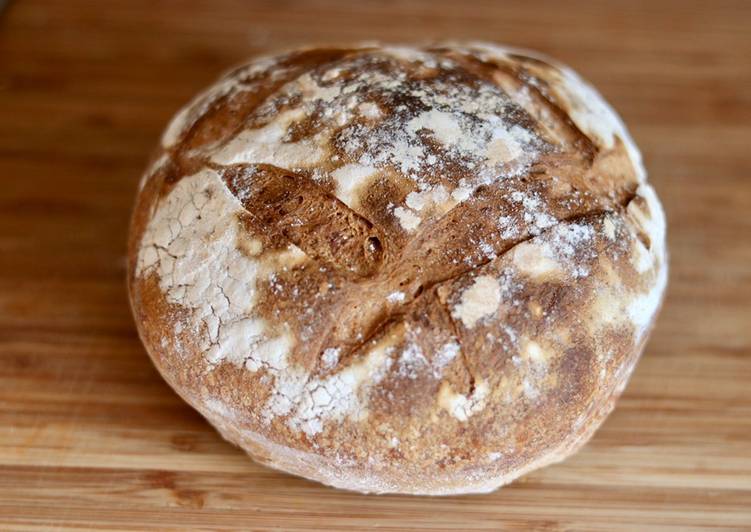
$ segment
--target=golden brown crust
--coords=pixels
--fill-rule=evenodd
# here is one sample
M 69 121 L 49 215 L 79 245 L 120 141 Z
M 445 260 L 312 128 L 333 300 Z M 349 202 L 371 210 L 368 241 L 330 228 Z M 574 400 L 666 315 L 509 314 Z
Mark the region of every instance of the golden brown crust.
M 608 414 L 633 369 L 659 306 L 667 275 L 664 216 L 642 168 L 639 154 L 619 119 L 595 91 L 566 68 L 524 52 L 483 44 L 418 48 L 361 47 L 305 50 L 256 61 L 231 72 L 177 115 L 165 133 L 160 151 L 143 181 L 134 214 L 129 245 L 129 290 L 143 343 L 168 382 L 227 437 L 264 464 L 340 487 L 362 491 L 437 494 L 489 491 L 534 468 L 563 459 L 583 444 Z

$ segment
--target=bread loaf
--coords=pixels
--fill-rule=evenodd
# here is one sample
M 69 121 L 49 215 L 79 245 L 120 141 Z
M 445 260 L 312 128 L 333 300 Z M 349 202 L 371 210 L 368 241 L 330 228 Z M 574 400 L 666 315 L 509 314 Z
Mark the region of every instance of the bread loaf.
M 667 279 L 664 215 L 636 148 L 621 121 L 599 94 L 568 68 L 526 51 L 474 43 L 416 47 L 359 46 L 305 49 L 255 60 L 230 72 L 176 115 L 166 130 L 137 196 L 129 242 L 129 291 L 136 322 L 145 347 L 167 382 L 232 442 L 263 464 L 347 490 L 437 495 L 490 491 L 533 469 L 564 459 L 583 445 L 609 413 L 632 372 L 659 307 Z

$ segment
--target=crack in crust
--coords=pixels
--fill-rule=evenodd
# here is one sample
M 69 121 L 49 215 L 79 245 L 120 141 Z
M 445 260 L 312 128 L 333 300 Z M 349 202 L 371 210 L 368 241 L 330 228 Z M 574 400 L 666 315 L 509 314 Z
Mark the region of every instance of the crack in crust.
M 355 212 L 342 202 L 302 175 L 270 165 L 255 165 L 240 164 L 227 167 L 218 167 L 224 181 L 233 195 L 238 198 L 250 216 L 275 235 L 280 236 L 301 249 L 310 257 L 324 264 L 334 267 L 348 276 L 365 277 L 372 275 L 380 268 L 384 253 L 380 231 L 369 221 Z

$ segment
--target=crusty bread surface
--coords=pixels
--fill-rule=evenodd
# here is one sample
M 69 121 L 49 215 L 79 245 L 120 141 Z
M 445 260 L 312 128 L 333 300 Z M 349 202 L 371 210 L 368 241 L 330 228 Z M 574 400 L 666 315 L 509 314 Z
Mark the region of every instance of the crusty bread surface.
M 639 153 L 621 121 L 599 94 L 567 67 L 529 52 L 479 42 L 416 47 L 368 45 L 304 49 L 258 59 L 230 72 L 174 116 L 140 185 L 130 233 L 128 284 L 133 311 L 143 343 L 165 380 L 225 436 L 263 464 L 348 490 L 439 495 L 490 491 L 533 469 L 562 460 L 582 446 L 610 412 L 631 374 L 658 311 L 667 280 L 664 214 L 653 188 L 648 184 Z

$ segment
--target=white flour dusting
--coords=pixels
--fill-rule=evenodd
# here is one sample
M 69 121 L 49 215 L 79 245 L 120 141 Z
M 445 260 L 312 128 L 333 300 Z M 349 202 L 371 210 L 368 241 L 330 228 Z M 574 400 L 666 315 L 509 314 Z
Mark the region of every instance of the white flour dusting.
M 318 162 L 322 158 L 324 153 L 322 149 L 316 142 L 309 140 L 294 143 L 283 141 L 291 124 L 304 118 L 305 114 L 300 108 L 280 113 L 273 121 L 258 129 L 252 129 L 241 132 L 224 147 L 212 156 L 212 161 L 222 165 L 227 165 L 241 163 L 263 163 L 291 169 L 310 166 Z
M 482 319 L 495 313 L 501 301 L 501 288 L 497 280 L 491 276 L 483 275 L 476 278 L 473 284 L 462 293 L 461 300 L 459 304 L 455 306 L 452 312 L 452 316 L 461 320 L 466 327 L 471 329 Z
M 386 345 L 378 345 L 355 363 L 326 378 L 309 380 L 300 390 L 292 389 L 289 396 L 297 399 L 291 416 L 287 422 L 290 427 L 304 431 L 307 435 L 312 436 L 322 431 L 324 422 L 340 420 L 346 416 L 356 420 L 363 420 L 367 415 L 367 404 L 364 400 L 370 388 L 378 383 L 385 375 L 394 360 L 390 356 L 393 349 Z M 279 374 L 276 379 L 287 380 L 287 374 Z M 298 384 L 299 380 L 289 381 L 293 386 Z
M 454 340 L 453 340 L 441 346 L 441 347 L 434 356 L 432 363 L 433 376 L 437 379 L 441 378 L 445 367 L 447 366 L 460 354 L 461 350 L 460 345 Z
M 411 210 L 403 207 L 396 207 L 393 212 L 395 216 L 398 220 L 400 224 L 406 231 L 411 232 L 415 230 L 419 225 L 421 223 L 421 219 Z
M 322 355 L 322 359 L 323 365 L 325 369 L 330 369 L 336 366 L 338 362 L 339 358 L 340 350 L 339 348 L 327 348 Z
M 511 259 L 513 263 L 520 272 L 534 279 L 562 279 L 568 277 L 575 279 L 585 277 L 590 273 L 588 262 L 596 258 L 593 246 L 595 231 L 590 225 L 578 223 L 560 223 L 541 235 L 518 245 L 511 251 Z
M 454 417 L 460 421 L 465 422 L 473 415 L 481 411 L 485 408 L 489 391 L 488 383 L 481 381 L 476 384 L 473 394 L 468 396 L 452 391 L 448 383 L 444 383 L 441 387 L 439 393 L 438 403 L 440 407 L 446 410 Z
M 400 291 L 396 291 L 391 293 L 386 298 L 389 303 L 400 303 L 404 301 L 406 296 L 404 292 Z
M 402 350 L 397 362 L 397 372 L 399 376 L 410 379 L 416 379 L 420 371 L 428 367 L 428 362 L 419 347 L 413 343 L 408 343 L 406 347 Z
M 251 355 L 265 342 L 263 321 L 247 318 L 256 297 L 255 285 L 259 264 L 242 254 L 237 248 L 239 230 L 236 216 L 242 206 L 230 193 L 214 171 L 205 169 L 194 175 L 182 179 L 165 199 L 161 201 L 143 236 L 136 269 L 136 276 L 152 270 L 158 275 L 160 288 L 169 302 L 190 309 L 192 313 L 190 329 L 196 336 L 204 338 L 204 348 L 210 361 L 216 363 L 227 357 L 240 362 Z
M 530 234 L 537 235 L 546 229 L 556 224 L 557 220 L 547 212 L 541 199 L 536 195 L 519 191 L 513 191 L 509 198 L 514 202 L 521 205 L 523 209 L 523 221 L 529 228 Z
M 336 197 L 351 208 L 356 208 L 359 203 L 359 190 L 366 184 L 368 179 L 376 173 L 377 169 L 372 167 L 360 165 L 352 163 L 340 167 L 331 174 L 337 185 Z

